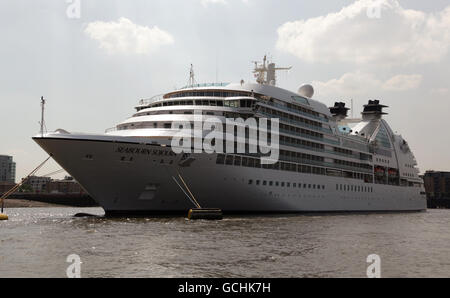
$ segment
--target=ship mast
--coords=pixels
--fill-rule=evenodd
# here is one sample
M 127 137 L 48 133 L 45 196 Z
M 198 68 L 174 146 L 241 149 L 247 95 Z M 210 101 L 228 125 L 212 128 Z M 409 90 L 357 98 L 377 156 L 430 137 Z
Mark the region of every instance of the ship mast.
M 45 104 L 45 100 L 43 96 L 41 96 L 41 114 L 40 129 L 41 137 L 43 137 L 44 131 L 44 125 L 45 127 L 44 118 Z
M 257 83 L 275 86 L 276 84 L 276 71 L 281 70 L 289 70 L 293 68 L 291 67 L 276 67 L 275 63 L 272 63 L 267 60 L 267 56 L 265 55 L 262 63 L 260 63 L 256 61 L 254 61 L 255 67 L 253 72 L 256 79 Z
M 188 86 L 192 87 L 196 84 L 195 77 L 194 69 L 193 64 L 191 64 L 190 71 L 189 81 Z

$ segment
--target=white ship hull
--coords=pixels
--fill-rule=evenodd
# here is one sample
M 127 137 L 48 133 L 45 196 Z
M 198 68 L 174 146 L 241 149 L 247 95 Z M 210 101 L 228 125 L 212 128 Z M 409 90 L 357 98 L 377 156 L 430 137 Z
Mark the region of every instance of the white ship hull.
M 123 213 L 160 213 L 185 212 L 194 206 L 178 186 L 173 179 L 180 173 L 203 208 L 219 208 L 226 212 L 346 212 L 385 211 L 418 211 L 426 209 L 426 198 L 421 193 L 422 188 L 373 184 L 354 179 L 256 168 L 240 167 L 216 164 L 216 155 L 199 154 L 189 166 L 183 167 L 178 164 L 183 156 L 173 154 L 170 147 L 163 147 L 157 144 L 148 144 L 121 137 L 80 135 L 49 134 L 33 139 L 58 162 L 65 170 L 77 180 L 108 214 Z M 340 184 L 352 185 L 354 189 L 371 187 L 373 192 L 359 191 L 342 191 L 337 189 Z M 138 150 L 129 153 L 118 152 L 119 146 Z M 262 181 L 278 181 L 280 186 L 262 185 Z M 293 187 L 293 183 L 312 186 L 304 188 Z M 260 185 L 255 184 L 257 180 L 261 181 Z M 281 187 L 281 181 L 286 184 Z M 313 189 L 317 185 L 321 186 Z

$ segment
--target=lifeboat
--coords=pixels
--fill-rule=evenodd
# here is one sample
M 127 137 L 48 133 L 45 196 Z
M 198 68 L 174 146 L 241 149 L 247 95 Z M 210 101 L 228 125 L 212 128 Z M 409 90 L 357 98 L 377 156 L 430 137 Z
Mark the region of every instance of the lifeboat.
M 380 176 L 384 176 L 385 174 L 385 169 L 381 167 L 376 167 L 374 171 L 375 171 L 375 175 Z
M 398 177 L 398 171 L 394 169 L 389 169 L 388 172 L 389 176 L 396 177 Z

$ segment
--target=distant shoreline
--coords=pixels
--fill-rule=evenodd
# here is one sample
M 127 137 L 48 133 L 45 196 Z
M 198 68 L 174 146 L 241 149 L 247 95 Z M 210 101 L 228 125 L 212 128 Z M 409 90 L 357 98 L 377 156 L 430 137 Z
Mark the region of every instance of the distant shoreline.
M 4 208 L 43 208 L 64 207 L 70 207 L 64 205 L 54 204 L 43 202 L 29 200 L 19 199 L 6 199 L 4 203 Z
M 71 207 L 98 207 L 98 204 L 87 194 L 63 194 L 59 193 L 53 194 L 41 193 L 43 194 L 29 193 L 15 193 L 5 200 L 5 207 L 14 208 L 41 207 L 60 207 L 64 206 Z

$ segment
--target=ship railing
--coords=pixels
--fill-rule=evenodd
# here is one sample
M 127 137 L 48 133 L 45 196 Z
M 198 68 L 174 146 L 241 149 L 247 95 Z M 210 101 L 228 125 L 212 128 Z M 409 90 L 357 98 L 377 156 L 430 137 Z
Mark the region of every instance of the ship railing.
M 268 117 L 270 117 L 279 118 L 281 121 L 304 127 L 310 129 L 326 133 L 331 134 L 332 134 L 332 130 L 328 128 L 321 127 L 307 124 L 302 122 L 291 119 L 285 117 L 281 117 L 277 115 L 272 115 L 272 114 L 260 111 L 258 111 L 258 112 L 267 116 Z
M 293 143 L 285 141 L 279 141 L 280 145 L 281 145 L 304 149 L 317 152 L 321 152 L 329 154 L 341 156 L 343 157 L 357 159 L 362 161 L 366 161 L 370 162 L 371 161 L 367 158 L 363 158 L 358 154 L 348 154 L 331 150 L 324 149 L 307 146 L 301 144 Z
M 368 169 L 344 165 L 318 161 L 312 160 L 303 159 L 299 158 L 282 156 L 280 158 L 282 161 L 293 162 L 297 163 L 313 165 L 330 168 L 344 170 L 348 170 L 358 172 L 368 173 L 372 173 L 373 169 Z
M 184 89 L 197 88 L 214 87 L 224 87 L 230 84 L 228 83 L 203 83 L 201 84 L 196 84 L 184 86 L 185 87 L 180 88 L 180 90 Z
M 164 99 L 164 94 L 160 94 L 152 97 L 148 99 L 142 99 L 139 101 L 139 105 L 142 106 L 146 106 L 158 101 L 160 101 Z
M 340 145 L 340 143 L 339 141 L 335 141 L 323 138 L 321 138 L 305 134 L 284 129 L 279 129 L 280 132 L 287 134 L 293 135 L 318 141 L 323 142 L 334 145 Z
M 313 115 L 305 112 L 290 108 L 286 106 L 279 104 L 267 101 L 263 101 L 259 103 L 263 104 L 273 106 L 290 112 L 303 115 L 320 121 L 329 122 L 329 121 L 327 118 Z
M 118 130 L 117 127 L 111 127 L 113 128 L 109 128 L 105 130 L 105 133 L 108 133 L 113 132 Z

